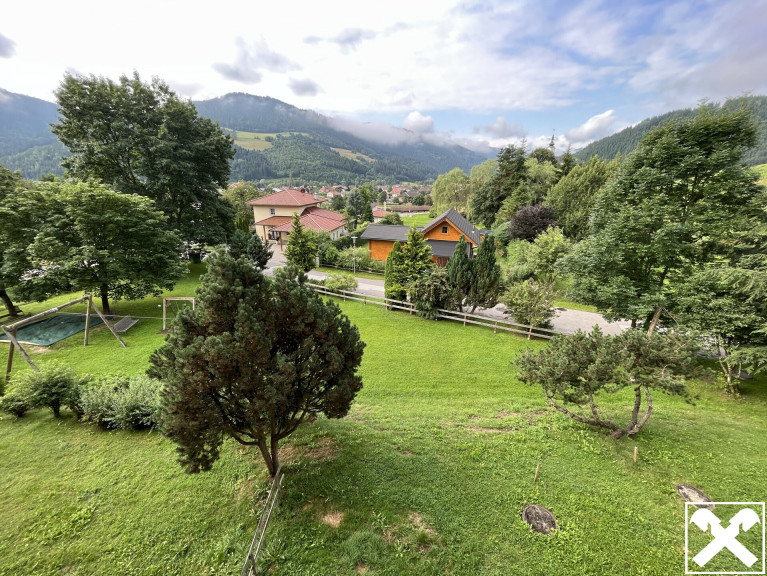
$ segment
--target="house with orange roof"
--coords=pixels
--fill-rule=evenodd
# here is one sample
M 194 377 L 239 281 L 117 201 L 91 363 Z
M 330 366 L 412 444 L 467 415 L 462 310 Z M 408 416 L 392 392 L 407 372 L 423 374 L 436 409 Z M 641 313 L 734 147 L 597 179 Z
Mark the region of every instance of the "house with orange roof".
M 306 192 L 304 189 L 286 189 L 247 202 L 253 209 L 255 223 L 251 226 L 251 230 L 257 233 L 262 240 L 266 242 L 270 240 L 279 244 L 282 250 L 292 229 L 292 218 L 294 213 L 298 214 L 302 224 L 306 229 L 328 232 L 333 240 L 346 233 L 346 228 L 344 215 L 320 207 L 320 204 L 328 200 Z

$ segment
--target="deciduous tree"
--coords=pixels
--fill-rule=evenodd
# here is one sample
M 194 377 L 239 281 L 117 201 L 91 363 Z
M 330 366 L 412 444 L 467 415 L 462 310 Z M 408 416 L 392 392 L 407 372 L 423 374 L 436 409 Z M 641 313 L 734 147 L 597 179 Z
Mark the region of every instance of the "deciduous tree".
M 548 192 L 545 203 L 555 211 L 560 226 L 567 237 L 577 240 L 585 238 L 589 230 L 588 226 L 589 220 L 597 194 L 610 178 L 617 167 L 619 160 L 614 160 L 608 164 L 597 156 L 593 156 L 586 164 L 574 166 L 570 172 L 562 177 Z
M 333 418 L 345 417 L 356 394 L 362 387 L 362 380 L 357 374 L 364 348 L 358 331 L 331 301 L 324 301 L 304 283 L 306 277 L 293 266 L 277 270 L 273 281 L 265 277 L 244 258 L 236 260 L 221 251 L 209 256 L 207 269 L 197 293 L 197 309 L 183 311 L 173 325 L 166 341 L 150 358 L 149 374 L 164 381 L 162 431 L 177 444 L 181 465 L 190 473 L 209 470 L 218 458 L 223 439 L 229 436 L 245 446 L 257 446 L 270 474 L 274 477 L 279 467 L 279 442 L 296 430 L 303 422 L 320 414 Z
M 531 242 L 540 234 L 550 227 L 555 227 L 559 224 L 556 219 L 556 215 L 550 207 L 539 204 L 531 206 L 525 206 L 519 209 L 510 220 L 509 227 L 509 236 L 512 238 L 526 240 Z
M 635 151 L 621 165 L 616 174 L 600 192 L 591 219 L 591 234 L 564 259 L 565 269 L 573 274 L 573 293 L 577 299 L 594 305 L 608 316 L 643 321 L 665 306 L 673 311 L 675 295 L 696 271 L 717 260 L 732 245 L 743 226 L 753 227 L 755 218 L 764 220 L 767 216 L 758 204 L 761 188 L 756 184 L 757 176 L 741 162 L 745 151 L 756 142 L 756 125 L 746 109 L 718 112 L 703 106 L 697 115 L 686 120 L 664 124 L 648 133 Z
M 39 185 L 39 191 L 46 199 L 46 208 L 51 217 L 45 219 L 28 249 L 32 266 L 40 281 L 96 293 L 100 296 L 103 310 L 111 314 L 110 299 L 138 299 L 150 295 L 159 296 L 163 291 L 172 289 L 176 281 L 185 275 L 186 267 L 179 260 L 180 239 L 168 226 L 165 216 L 155 209 L 152 201 L 144 197 L 118 193 L 101 184 L 80 182 L 53 182 Z
M 66 75 L 56 92 L 60 122 L 53 126 L 53 131 L 72 154 L 62 162 L 70 174 L 82 180 L 96 178 L 118 192 L 146 196 L 155 201 L 156 207 L 166 215 L 169 227 L 178 230 L 184 241 L 205 244 L 223 243 L 233 230 L 234 209 L 218 194 L 218 188 L 226 188 L 230 170 L 229 161 L 234 155 L 233 141 L 214 122 L 198 116 L 193 103 L 179 99 L 164 82 L 156 78 L 145 84 L 136 72 L 132 77 L 122 76 L 117 83 L 103 77 Z
M 455 168 L 447 173 L 439 175 L 435 181 L 432 190 L 432 196 L 435 209 L 439 212 L 444 212 L 450 208 L 454 208 L 460 212 L 465 212 L 470 192 L 470 180 L 464 171 L 459 168 Z

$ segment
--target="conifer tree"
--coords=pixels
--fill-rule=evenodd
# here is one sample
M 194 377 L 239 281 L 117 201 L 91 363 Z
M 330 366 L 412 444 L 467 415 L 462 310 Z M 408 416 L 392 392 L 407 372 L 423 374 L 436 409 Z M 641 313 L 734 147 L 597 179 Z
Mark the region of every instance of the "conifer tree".
M 494 305 L 497 301 L 500 288 L 501 271 L 495 257 L 495 244 L 493 236 L 488 234 L 483 239 L 476 255 L 472 261 L 472 273 L 473 281 L 467 299 L 467 305 L 471 305 L 471 313 L 478 307 L 489 307 Z
M 243 231 L 239 229 L 235 231 L 229 246 L 229 251 L 233 258 L 237 259 L 243 256 L 247 257 L 257 269 L 264 270 L 267 266 L 268 261 L 272 257 L 273 253 L 257 234 Z
M 409 230 L 407 242 L 403 248 L 403 267 L 402 280 L 404 285 L 407 285 L 419 278 L 423 272 L 427 270 L 433 266 L 431 247 L 426 244 L 423 234 L 413 225 Z
M 340 418 L 346 415 L 356 394 L 363 386 L 356 372 L 361 362 L 364 346 L 358 331 L 332 302 L 325 301 L 305 284 L 306 276 L 293 266 L 277 269 L 273 281 L 254 268 L 247 258 L 234 259 L 222 250 L 209 255 L 207 271 L 197 292 L 196 310 L 183 310 L 174 323 L 167 340 L 150 358 L 150 375 L 163 381 L 161 429 L 178 446 L 179 462 L 189 474 L 209 470 L 219 457 L 221 445 L 227 435 L 245 446 L 257 446 L 270 473 L 273 477 L 279 468 L 278 444 L 305 421 L 321 413 L 330 418 Z
M 395 242 L 387 258 L 385 268 L 385 297 L 397 300 L 406 300 L 406 292 L 402 278 L 402 274 L 403 254 L 400 242 Z
M 446 270 L 449 284 L 452 290 L 458 310 L 463 310 L 463 304 L 470 291 L 473 279 L 473 275 L 472 262 L 468 255 L 468 244 L 463 234 L 461 236 L 452 257 L 447 263 Z
M 298 213 L 293 213 L 292 230 L 289 236 L 287 246 L 285 250 L 285 255 L 287 262 L 294 265 L 304 272 L 307 272 L 316 266 L 317 247 L 310 234 L 304 228 L 300 220 Z

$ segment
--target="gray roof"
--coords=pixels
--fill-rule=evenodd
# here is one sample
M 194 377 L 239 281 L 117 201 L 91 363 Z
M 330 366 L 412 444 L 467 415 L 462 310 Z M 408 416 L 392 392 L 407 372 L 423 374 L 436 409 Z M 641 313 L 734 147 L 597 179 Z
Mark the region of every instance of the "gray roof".
M 380 240 L 406 242 L 411 226 L 395 225 L 371 224 L 360 234 L 360 239 L 367 240 Z
M 471 240 L 477 247 L 480 243 L 480 231 L 464 217 L 454 209 L 451 208 L 434 219 L 425 226 L 422 230 L 423 233 L 438 225 L 442 220 L 447 219 L 461 231 L 466 236 L 467 240 Z
M 433 256 L 447 258 L 451 258 L 453 255 L 458 242 L 441 240 L 429 240 L 427 239 L 425 243 L 431 247 Z M 467 246 L 467 254 L 468 256 L 469 246 Z

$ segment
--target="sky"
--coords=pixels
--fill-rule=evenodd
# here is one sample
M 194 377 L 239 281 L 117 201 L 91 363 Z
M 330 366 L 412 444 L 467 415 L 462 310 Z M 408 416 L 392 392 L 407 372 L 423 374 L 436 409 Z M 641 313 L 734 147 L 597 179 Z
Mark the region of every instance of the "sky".
M 391 0 L 376 2 L 327 0 L 194 2 L 171 0 L 82 0 L 7 1 L 0 17 L 0 89 L 52 101 L 64 74 L 117 78 L 137 72 L 146 81 L 159 76 L 181 97 L 202 101 L 236 91 L 271 97 L 333 118 L 337 127 L 380 140 L 414 139 L 458 144 L 477 149 L 525 143 L 530 148 L 548 145 L 553 134 L 557 155 L 571 146 L 574 150 L 649 117 L 679 108 L 695 107 L 704 100 L 716 102 L 746 94 L 767 95 L 767 0 L 661 1 L 649 0 L 523 1 Z

